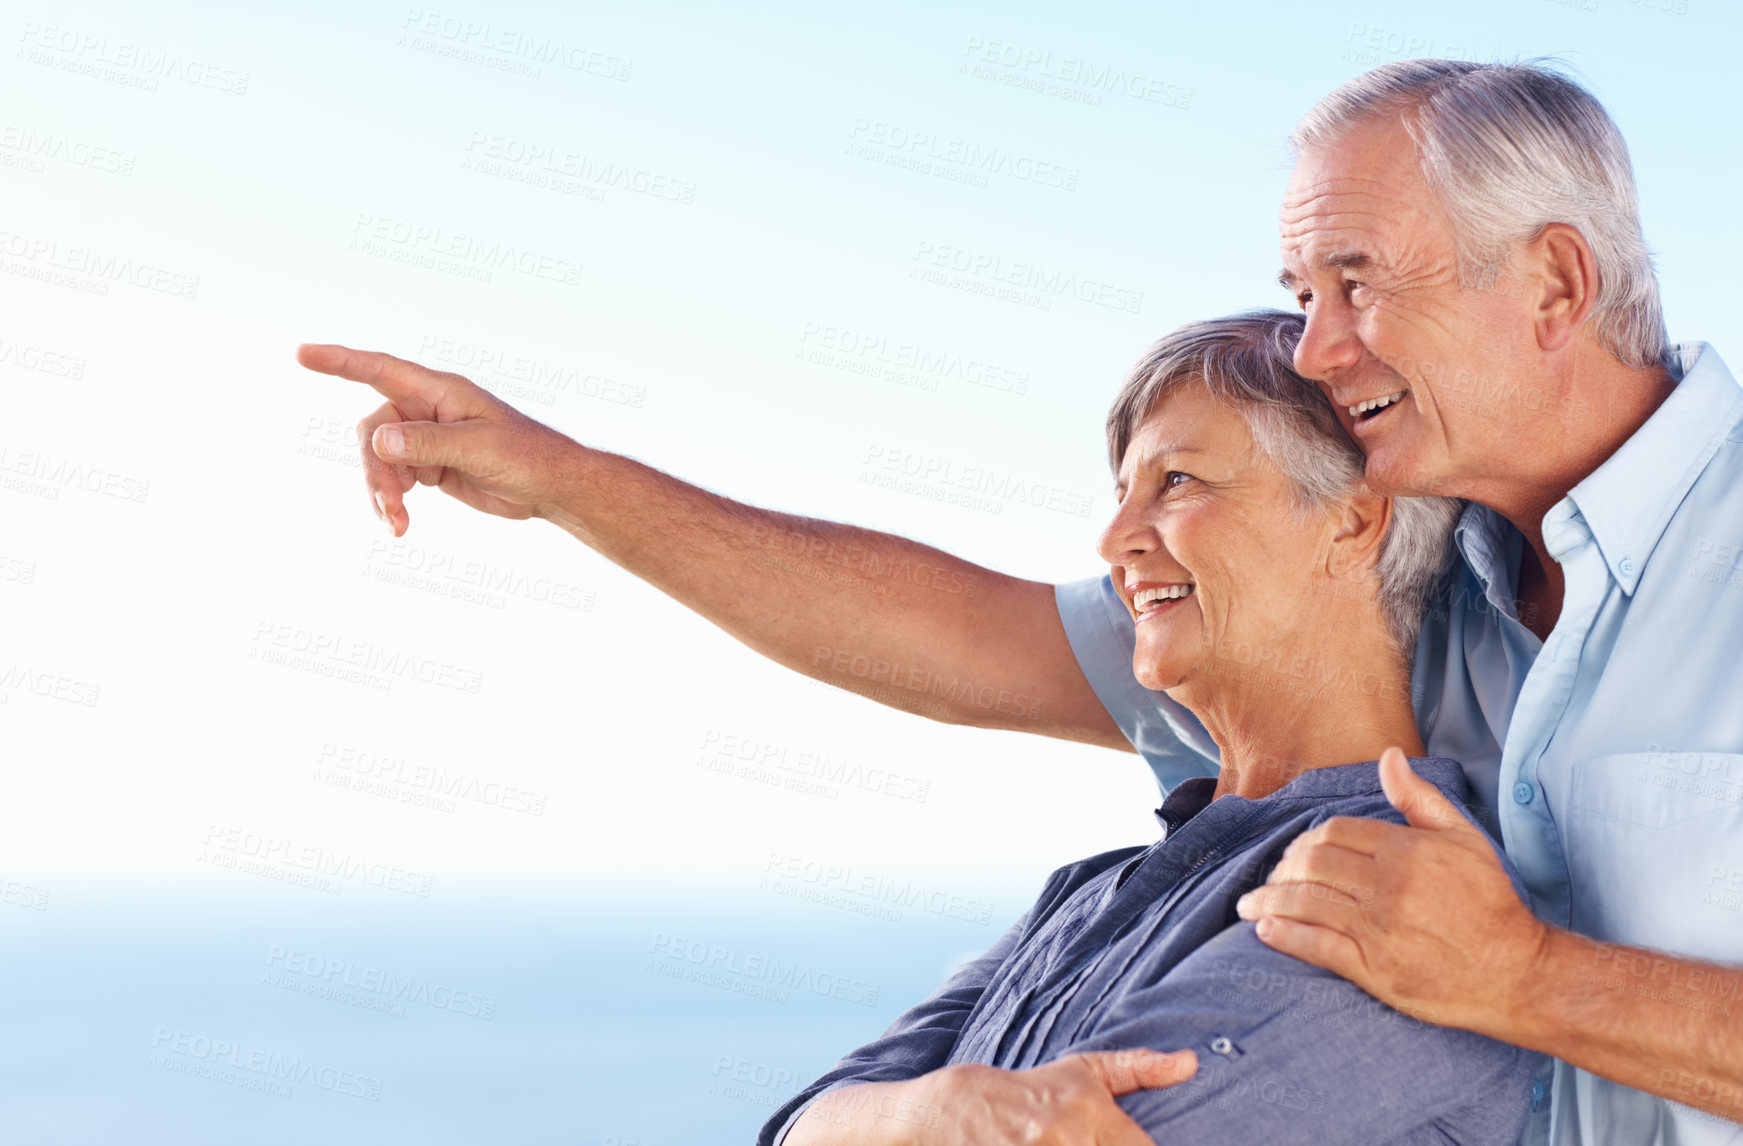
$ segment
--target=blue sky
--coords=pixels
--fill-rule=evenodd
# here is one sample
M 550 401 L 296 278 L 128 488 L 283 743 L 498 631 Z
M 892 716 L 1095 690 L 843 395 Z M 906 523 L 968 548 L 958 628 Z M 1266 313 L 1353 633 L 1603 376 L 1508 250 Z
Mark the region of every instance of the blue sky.
M 902 532 L 1001 570 L 1055 582 L 1098 573 L 1092 542 L 1109 508 L 1100 420 L 1123 370 L 1154 337 L 1181 321 L 1286 299 L 1276 287 L 1275 205 L 1288 171 L 1283 136 L 1312 100 L 1364 67 L 1414 54 L 1563 58 L 1611 108 L 1632 145 L 1673 336 L 1730 344 L 1740 137 L 1728 128 L 1737 13 L 1711 0 L 1458 4 L 731 5 L 228 6 L 73 2 L 16 11 L 4 85 L 5 311 L 4 541 L 9 783 L 2 849 L 11 869 L 150 869 L 175 880 L 207 877 L 193 858 L 212 827 L 380 853 L 408 872 L 661 886 L 706 870 L 729 891 L 749 891 L 772 852 L 926 874 L 1009 900 L 1060 860 L 1151 834 L 1154 785 L 1135 756 L 899 717 L 777 669 L 548 526 L 488 520 L 421 490 L 403 543 L 381 536 L 347 457 L 351 424 L 375 405 L 358 387 L 299 371 L 290 355 L 299 340 L 348 341 L 476 375 L 563 431 L 751 502 Z M 808 796 L 695 764 L 726 742 L 767 752 L 900 767 L 928 788 L 924 802 L 855 789 Z M 544 797 L 538 816 L 474 799 L 450 812 L 339 785 L 344 771 L 406 790 L 435 775 Z M 478 683 L 473 692 L 403 676 L 385 690 L 290 662 L 322 641 Z M 940 480 L 897 481 L 916 470 L 988 487 L 1045 490 L 1040 507 L 991 496 L 945 501 Z M 504 592 L 463 593 L 489 575 Z

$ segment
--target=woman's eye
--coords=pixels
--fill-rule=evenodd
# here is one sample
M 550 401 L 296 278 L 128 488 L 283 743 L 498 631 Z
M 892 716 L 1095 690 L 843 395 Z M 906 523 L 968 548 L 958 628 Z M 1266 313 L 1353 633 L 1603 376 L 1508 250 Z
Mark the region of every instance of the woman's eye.
M 1299 305 L 1304 308 L 1312 301 L 1313 295 L 1311 290 L 1303 290 L 1297 294 L 1297 300 Z
M 1185 473 L 1180 471 L 1170 471 L 1165 475 L 1164 488 L 1170 489 L 1178 485 L 1187 480 L 1191 480 L 1191 475 Z

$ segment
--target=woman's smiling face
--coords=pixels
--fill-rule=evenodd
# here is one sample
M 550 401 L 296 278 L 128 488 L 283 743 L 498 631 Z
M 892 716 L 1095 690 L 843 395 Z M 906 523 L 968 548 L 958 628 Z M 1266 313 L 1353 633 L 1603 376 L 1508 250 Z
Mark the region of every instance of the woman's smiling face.
M 1194 379 L 1162 397 L 1139 426 L 1122 458 L 1116 490 L 1118 509 L 1098 541 L 1098 551 L 1113 568 L 1113 581 L 1135 618 L 1134 675 L 1151 689 L 1171 689 L 1192 682 L 1195 693 L 1244 667 L 1278 663 L 1294 650 L 1311 647 L 1317 623 L 1313 602 L 1326 600 L 1329 548 L 1338 528 L 1335 515 L 1325 512 L 1302 513 L 1290 480 L 1257 446 L 1245 418 Z

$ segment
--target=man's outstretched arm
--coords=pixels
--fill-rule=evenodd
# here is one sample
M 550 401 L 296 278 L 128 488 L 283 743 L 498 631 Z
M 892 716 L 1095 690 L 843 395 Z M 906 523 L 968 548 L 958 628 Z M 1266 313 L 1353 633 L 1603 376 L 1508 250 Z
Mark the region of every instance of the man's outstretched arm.
M 1081 672 L 1060 622 L 1052 585 L 1003 575 L 896 535 L 744 505 L 699 488 L 632 459 L 582 445 L 521 413 L 460 375 L 439 372 L 384 354 L 311 343 L 298 348 L 298 362 L 310 369 L 369 384 L 387 401 L 359 424 L 364 476 L 376 511 L 397 538 L 410 526 L 404 495 L 416 484 L 433 485 L 482 512 L 513 518 L 543 517 L 725 630 L 746 645 L 785 666 L 896 708 L 951 723 L 1022 730 L 1114 748 L 1131 748 Z

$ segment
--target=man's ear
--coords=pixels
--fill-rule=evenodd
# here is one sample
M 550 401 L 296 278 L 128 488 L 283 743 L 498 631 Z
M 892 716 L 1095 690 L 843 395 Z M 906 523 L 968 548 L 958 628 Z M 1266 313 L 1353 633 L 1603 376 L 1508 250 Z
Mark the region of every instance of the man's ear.
M 1566 223 L 1550 223 L 1524 247 L 1526 280 L 1535 290 L 1533 317 L 1539 347 L 1547 351 L 1560 350 L 1567 346 L 1590 313 L 1595 302 L 1599 281 L 1595 258 L 1588 242 L 1578 230 Z
M 1393 506 L 1393 498 L 1373 493 L 1364 483 L 1358 483 L 1356 490 L 1348 496 L 1338 511 L 1327 555 L 1327 571 L 1333 578 L 1342 579 L 1358 578 L 1377 567 L 1383 541 L 1390 524 Z

